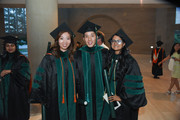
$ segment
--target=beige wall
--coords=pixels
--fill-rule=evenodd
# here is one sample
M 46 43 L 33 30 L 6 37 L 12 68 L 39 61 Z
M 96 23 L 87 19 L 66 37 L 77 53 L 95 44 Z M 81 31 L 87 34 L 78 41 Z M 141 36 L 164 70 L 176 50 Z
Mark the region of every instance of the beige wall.
M 112 9 L 106 8 L 59 8 L 59 20 L 59 24 L 63 22 L 64 21 L 68 22 L 74 32 L 75 32 L 76 36 L 75 40 L 77 41 L 81 41 L 82 43 L 82 35 L 76 32 L 83 23 L 87 20 L 89 20 L 98 24 L 102 26 L 101 30 L 105 33 L 106 37 L 105 36 L 106 44 L 109 46 L 108 40 L 114 32 L 115 33 L 119 28 L 123 28 L 125 32 L 129 35 L 129 37 L 133 40 L 134 44 L 130 46 L 130 49 L 132 53 L 150 54 L 152 49 L 150 47 L 151 45 L 155 46 L 156 39 L 157 35 L 160 35 L 165 43 L 165 47 L 169 52 L 169 46 L 166 46 L 173 42 L 172 39 L 173 35 L 169 38 L 167 38 L 167 34 L 171 34 L 173 33 L 169 31 L 173 29 L 174 28 L 171 27 L 176 25 L 170 24 L 170 25 L 166 23 L 174 23 L 171 21 L 174 21 L 174 17 L 175 9 L 169 8 L 146 8 L 136 7 L 134 8 L 110 8 Z M 66 17 L 62 17 L 66 15 Z

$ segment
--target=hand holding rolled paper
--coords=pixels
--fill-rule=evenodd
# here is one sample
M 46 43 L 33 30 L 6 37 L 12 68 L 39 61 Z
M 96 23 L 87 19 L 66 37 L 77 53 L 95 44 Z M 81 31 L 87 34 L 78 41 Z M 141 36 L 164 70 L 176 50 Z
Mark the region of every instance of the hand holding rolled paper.
M 110 102 L 117 101 L 121 101 L 120 97 L 116 95 L 112 96 L 110 96 L 109 99 Z
M 112 96 L 111 95 L 111 92 L 109 87 L 109 83 L 107 77 L 107 73 L 105 69 L 104 70 L 105 84 L 107 92 L 108 97 Z M 114 111 L 114 106 L 113 102 L 110 102 L 109 105 L 111 113 L 111 117 L 114 118 L 116 118 L 115 109 Z

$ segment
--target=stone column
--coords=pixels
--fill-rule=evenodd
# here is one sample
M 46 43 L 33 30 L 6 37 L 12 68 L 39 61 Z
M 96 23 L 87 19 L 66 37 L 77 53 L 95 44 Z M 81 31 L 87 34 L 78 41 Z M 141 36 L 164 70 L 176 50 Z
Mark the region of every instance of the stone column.
M 27 33 L 28 51 L 28 57 L 30 61 L 32 74 L 34 77 L 35 72 L 43 57 L 46 53 L 48 42 L 49 40 L 53 45 L 54 41 L 52 37 L 51 37 L 49 33 L 58 26 L 58 4 L 57 0 L 26 0 L 27 21 Z

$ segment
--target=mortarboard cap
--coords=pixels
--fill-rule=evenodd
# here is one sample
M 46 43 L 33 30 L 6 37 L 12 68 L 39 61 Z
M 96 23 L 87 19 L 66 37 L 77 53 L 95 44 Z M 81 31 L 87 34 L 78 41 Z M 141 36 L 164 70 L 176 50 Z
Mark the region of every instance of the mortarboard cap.
M 63 31 L 67 31 L 71 33 L 70 34 L 74 37 L 75 37 L 75 35 L 72 31 L 68 26 L 66 23 L 63 23 L 60 25 L 49 34 L 55 39 L 56 39 L 56 38 L 59 33 L 59 32 Z
M 3 39 L 4 40 L 4 44 L 9 43 L 11 43 L 16 44 L 18 40 L 21 40 L 16 37 L 9 35 L 8 36 L 2 37 L 0 37 L 0 39 Z
M 124 45 L 127 47 L 129 47 L 133 42 L 122 29 L 120 29 L 107 41 L 111 43 L 111 41 L 114 35 L 116 35 L 120 37 L 126 44 Z
M 164 43 L 160 40 L 156 42 L 157 46 L 160 46 Z
M 78 32 L 84 34 L 86 32 L 90 31 L 94 31 L 96 34 L 96 31 L 100 29 L 102 27 L 89 21 L 87 21 L 79 28 Z

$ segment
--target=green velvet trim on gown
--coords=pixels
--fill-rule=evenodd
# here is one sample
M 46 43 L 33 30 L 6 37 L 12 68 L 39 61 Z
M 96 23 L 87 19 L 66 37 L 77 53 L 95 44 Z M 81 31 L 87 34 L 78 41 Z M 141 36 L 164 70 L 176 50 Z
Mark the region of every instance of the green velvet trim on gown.
M 144 93 L 145 91 L 143 87 L 144 87 L 144 85 L 142 81 L 142 79 L 143 77 L 139 75 L 140 76 L 136 75 L 127 75 L 125 76 L 126 82 L 124 84 L 125 87 L 126 85 L 127 89 L 125 90 L 127 94 L 134 95 L 138 95 Z
M 112 94 L 115 95 L 116 91 L 117 81 L 115 81 L 115 80 L 116 75 L 115 77 L 116 70 L 116 65 L 113 70 L 113 67 L 115 63 L 115 60 L 118 56 L 119 55 L 114 55 L 113 57 L 114 59 L 112 59 L 111 64 L 111 66 L 108 73 L 108 77 L 110 88 Z M 110 107 L 108 103 L 106 101 L 104 107 L 104 108 L 102 116 L 102 120 L 109 120 L 110 114 Z M 110 77 L 111 74 L 111 79 Z
M 100 46 L 97 46 L 90 48 L 86 45 L 82 47 L 78 50 L 80 50 L 86 52 L 90 52 L 88 53 L 100 51 L 100 50 L 104 48 Z
M 82 59 L 83 65 L 84 79 L 85 99 L 88 103 L 87 107 L 86 105 L 86 110 L 87 120 L 93 120 L 93 110 L 92 93 L 92 88 L 91 71 L 95 71 L 91 69 L 91 64 L 90 53 L 92 53 L 94 54 L 95 62 L 95 70 L 96 88 L 96 119 L 98 120 L 100 119 L 101 111 L 102 113 L 103 102 L 104 88 L 103 84 L 102 71 L 102 56 L 101 49 L 103 49 L 102 47 L 98 46 L 91 48 L 85 46 L 79 49 L 80 50 L 82 51 Z
M 5 75 L 0 85 L 2 85 L 0 87 L 3 88 L 4 88 L 4 101 L 5 107 L 3 110 L 4 105 L 3 107 L 3 102 L 2 95 L 0 95 L 0 111 L 1 109 L 0 114 L 1 115 L 3 116 L 5 111 L 5 116 L 7 119 L 8 115 L 8 94 L 9 90 L 10 78 L 10 74 L 6 74 L 8 75 Z M 12 62 L 10 59 L 10 62 L 9 60 L 5 66 L 4 70 L 10 70 L 12 66 Z
M 76 103 L 74 103 L 74 90 L 73 77 L 73 73 L 70 62 L 68 58 L 68 52 L 62 52 L 60 53 L 61 55 L 63 65 L 63 68 L 61 64 L 60 58 L 58 58 L 55 60 L 57 69 L 57 74 L 58 72 L 57 76 L 58 92 L 58 100 L 59 110 L 60 120 L 76 120 Z M 65 76 L 64 59 L 65 57 L 68 60 L 68 95 L 66 95 L 66 86 L 65 88 L 66 84 L 65 85 L 66 78 L 67 76 Z M 62 86 L 62 67 L 64 70 L 64 99 L 65 103 L 62 103 L 62 93 L 63 95 Z M 68 98 L 68 104 L 67 101 L 67 96 Z

